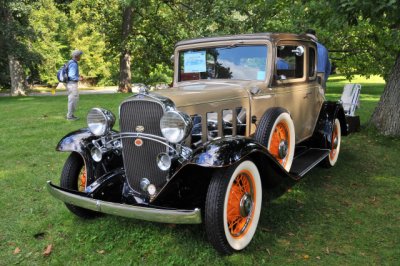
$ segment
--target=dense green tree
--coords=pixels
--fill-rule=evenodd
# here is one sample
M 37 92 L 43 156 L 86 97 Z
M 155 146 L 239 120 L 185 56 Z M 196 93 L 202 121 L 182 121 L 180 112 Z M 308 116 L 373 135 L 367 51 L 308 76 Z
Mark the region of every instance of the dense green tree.
M 20 1 L 2 0 L 0 3 L 0 63 L 1 72 L 0 81 L 2 85 L 5 84 L 11 86 L 11 95 L 24 95 L 26 90 L 25 77 L 25 69 L 34 69 L 34 64 L 39 61 L 40 57 L 29 49 L 29 43 L 35 37 L 30 27 L 29 26 L 28 19 L 31 9 L 32 1 Z
M 120 45 L 121 54 L 120 55 L 120 70 L 119 85 L 118 92 L 132 92 L 131 77 L 131 50 L 129 46 L 129 41 L 133 33 L 133 23 L 134 13 L 136 10 L 135 1 L 133 1 L 129 3 L 121 3 L 122 12 L 121 35 L 119 39 L 121 44 Z
M 371 35 L 364 39 L 372 39 L 377 46 L 377 49 L 373 50 L 374 63 L 382 66 L 387 82 L 379 103 L 372 116 L 371 122 L 375 125 L 380 132 L 386 135 L 400 135 L 400 107 L 399 103 L 400 97 L 400 11 L 400 1 L 392 0 L 371 1 L 340 0 L 338 9 L 347 15 L 349 24 L 356 24 L 360 21 L 366 20 L 375 30 L 371 30 Z
M 311 25 L 320 28 L 331 50 L 342 52 L 333 54 L 340 71 L 348 76 L 356 74 L 369 75 L 376 74 L 385 78 L 387 82 L 379 103 L 371 118 L 372 124 L 382 133 L 386 135 L 400 135 L 400 107 L 399 103 L 400 97 L 400 1 L 392 0 L 368 1 L 354 0 L 336 0 L 327 2 L 306 1 L 305 5 L 314 16 L 305 17 L 305 21 L 309 21 Z
M 319 1 L 315 0 L 255 0 L 249 1 L 233 0 L 228 3 L 223 0 L 206 0 L 202 1 L 180 0 L 86 0 L 66 1 L 56 0 L 22 1 L 0 0 L 0 86 L 13 86 L 13 94 L 22 94 L 24 90 L 24 77 L 26 73 L 48 83 L 55 83 L 55 72 L 69 57 L 71 50 L 80 48 L 85 53 L 81 66 L 82 75 L 96 77 L 101 83 L 118 82 L 121 91 L 130 91 L 131 82 L 151 84 L 159 82 L 171 83 L 172 67 L 170 60 L 176 41 L 188 38 L 229 34 L 261 32 L 289 32 L 302 33 L 309 27 L 317 30 L 319 41 L 325 44 L 330 51 L 330 55 L 338 70 L 349 77 L 355 74 L 369 75 L 376 74 L 383 76 L 388 82 L 379 104 L 371 120 L 382 133 L 391 135 L 400 134 L 400 108 L 397 104 L 399 98 L 400 62 L 400 15 L 399 1 L 391 0 L 372 1 L 346 0 Z
M 68 41 L 70 44 L 70 50 L 79 49 L 84 52 L 80 66 L 80 72 L 85 77 L 95 78 L 100 84 L 104 84 L 109 83 L 112 73 L 111 69 L 117 62 L 115 55 L 110 55 L 106 40 L 106 36 L 107 32 L 104 29 L 104 25 L 107 23 L 105 19 L 104 10 L 107 9 L 115 11 L 117 7 L 117 1 L 106 1 L 102 0 L 98 1 L 90 0 L 81 0 L 79 1 L 73 1 L 70 5 L 69 15 L 70 23 L 67 31 Z
M 41 61 L 36 66 L 36 71 L 31 74 L 31 80 L 39 80 L 42 82 L 49 84 L 55 84 L 57 81 L 55 73 L 58 68 L 65 63 L 65 58 L 69 51 L 69 44 L 66 32 L 68 25 L 68 18 L 63 12 L 58 9 L 52 0 L 41 0 L 34 4 L 34 7 L 29 18 L 29 22 L 36 36 L 35 40 L 31 42 L 31 49 L 36 53 L 41 55 Z

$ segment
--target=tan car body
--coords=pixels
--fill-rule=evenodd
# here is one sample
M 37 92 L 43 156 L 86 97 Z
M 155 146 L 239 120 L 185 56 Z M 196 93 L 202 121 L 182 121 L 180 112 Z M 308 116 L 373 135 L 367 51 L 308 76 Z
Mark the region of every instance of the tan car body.
M 308 69 L 309 63 L 309 48 L 317 49 L 315 42 L 305 35 L 285 34 L 274 34 L 265 33 L 261 34 L 238 35 L 213 38 L 205 38 L 179 42 L 176 46 L 174 57 L 175 72 L 173 88 L 167 90 L 157 91 L 157 93 L 169 98 L 174 102 L 179 110 L 191 115 L 199 115 L 206 118 L 208 112 L 218 112 L 219 137 L 222 137 L 222 110 L 233 110 L 238 107 L 246 108 L 246 136 L 252 136 L 256 129 L 257 122 L 270 107 L 283 107 L 289 112 L 294 122 L 296 137 L 296 144 L 310 137 L 313 133 L 321 107 L 325 99 L 323 90 L 316 77 L 316 63 L 312 64 L 315 70 Z M 232 45 L 264 45 L 268 47 L 266 74 L 265 80 L 261 81 L 253 80 L 244 80 L 222 79 L 185 81 L 179 82 L 179 52 L 185 50 Z M 277 80 L 276 67 L 276 50 L 278 45 L 289 45 L 304 46 L 304 74 L 302 78 L 282 80 Z M 203 142 L 207 140 L 207 134 L 202 134 Z M 314 72 L 313 76 L 308 76 L 308 72 Z M 207 130 L 204 123 L 203 132 Z
M 256 231 L 264 199 L 270 200 L 283 194 L 313 168 L 321 164 L 331 168 L 336 164 L 340 150 L 341 136 L 348 134 L 346 117 L 341 103 L 324 101 L 324 92 L 316 75 L 317 45 L 308 36 L 289 34 L 276 34 L 262 33 L 190 40 L 179 42 L 175 49 L 175 72 L 173 88 L 151 92 L 145 88 L 122 102 L 119 108 L 119 131 L 112 129 L 116 117 L 109 111 L 102 108 L 92 108 L 88 115 L 88 128 L 83 128 L 70 133 L 60 140 L 56 149 L 63 152 L 71 152 L 64 166 L 59 187 L 48 181 L 47 188 L 54 197 L 63 201 L 71 212 L 82 218 L 93 218 L 103 213 L 156 222 L 179 224 L 205 224 L 205 230 L 210 243 L 223 255 L 244 249 L 251 241 Z M 231 55 L 229 65 L 215 59 L 224 52 Z M 217 79 L 216 77 L 239 77 L 243 79 Z M 247 45 L 237 50 L 230 49 L 242 45 Z M 223 47 L 219 49 L 202 49 L 208 47 Z M 250 76 L 255 80 L 242 80 Z M 178 65 L 183 61 L 183 69 Z M 179 52 L 190 50 L 187 54 Z

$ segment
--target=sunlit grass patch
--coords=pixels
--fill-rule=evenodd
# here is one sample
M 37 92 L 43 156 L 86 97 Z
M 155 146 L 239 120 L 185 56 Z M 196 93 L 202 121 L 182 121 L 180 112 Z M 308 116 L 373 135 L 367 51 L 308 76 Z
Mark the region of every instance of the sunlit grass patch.
M 77 114 L 81 119 L 75 122 L 65 121 L 67 96 L 0 98 L 0 159 L 0 186 L 3 190 L 0 194 L 0 265 L 20 264 L 25 265 L 78 265 L 146 265 L 228 265 L 232 264 L 249 265 L 297 265 L 302 264 L 325 265 L 396 265 L 400 259 L 400 199 L 399 187 L 400 143 L 398 138 L 382 137 L 372 130 L 363 128 L 361 132 L 344 138 L 337 166 L 331 169 L 317 168 L 312 170 L 305 179 L 280 198 L 270 203 L 264 202 L 259 227 L 254 239 L 247 249 L 232 256 L 219 256 L 207 241 L 203 227 L 199 225 L 168 225 L 110 216 L 88 221 L 78 219 L 68 212 L 63 203 L 52 198 L 45 189 L 46 180 L 51 180 L 58 184 L 62 166 L 68 154 L 56 152 L 55 147 L 60 139 L 69 132 L 86 126 L 86 115 L 92 106 L 101 106 L 111 110 L 117 115 L 120 102 L 129 95 L 121 94 L 105 95 L 81 95 Z M 358 79 L 362 85 L 361 108 L 357 111 L 364 127 L 377 103 L 384 86 L 382 82 Z M 334 76 L 328 84 L 328 99 L 339 99 L 344 85 L 347 81 L 334 81 L 343 78 Z M 53 251 L 47 257 L 42 254 L 50 243 Z

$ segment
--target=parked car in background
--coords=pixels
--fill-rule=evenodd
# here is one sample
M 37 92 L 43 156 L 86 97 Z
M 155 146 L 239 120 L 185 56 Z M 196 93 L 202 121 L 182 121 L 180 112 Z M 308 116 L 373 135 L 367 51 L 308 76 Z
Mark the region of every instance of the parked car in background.
M 264 201 L 279 196 L 317 165 L 334 166 L 337 162 L 341 146 L 341 138 L 348 134 L 346 117 L 340 103 L 326 101 L 324 91 L 318 81 L 316 73 L 317 54 L 316 43 L 305 35 L 273 33 L 262 33 L 186 40 L 177 43 L 174 55 L 175 67 L 173 88 L 150 92 L 145 88 L 123 101 L 119 108 L 119 130 L 113 128 L 116 117 L 109 111 L 98 107 L 90 110 L 87 117 L 88 127 L 68 134 L 58 143 L 57 150 L 71 153 L 64 166 L 59 187 L 48 181 L 48 189 L 53 196 L 65 202 L 71 212 L 82 218 L 92 218 L 104 213 L 157 222 L 191 224 L 204 223 L 209 241 L 220 252 L 226 254 L 241 250 L 248 246 L 256 231 Z

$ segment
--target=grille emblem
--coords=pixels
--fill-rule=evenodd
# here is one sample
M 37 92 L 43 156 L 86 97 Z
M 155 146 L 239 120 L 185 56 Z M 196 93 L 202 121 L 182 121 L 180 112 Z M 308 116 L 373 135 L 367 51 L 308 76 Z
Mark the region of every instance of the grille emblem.
M 141 133 L 144 132 L 144 126 L 140 125 L 138 125 L 138 127 L 137 125 L 135 129 L 136 131 L 137 132 Z
M 137 138 L 136 140 L 135 138 L 134 144 L 138 147 L 142 146 L 143 144 L 143 140 L 139 138 Z

